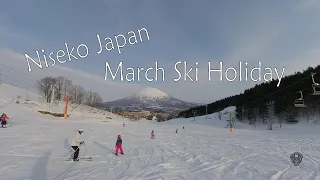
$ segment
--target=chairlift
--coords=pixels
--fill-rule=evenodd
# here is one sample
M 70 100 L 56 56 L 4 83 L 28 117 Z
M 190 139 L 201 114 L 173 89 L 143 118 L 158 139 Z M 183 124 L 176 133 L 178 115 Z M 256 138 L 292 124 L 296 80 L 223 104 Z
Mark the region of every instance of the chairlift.
M 312 83 L 313 92 L 314 91 L 312 95 L 320 95 L 320 84 L 315 82 L 314 77 L 314 75 L 317 73 L 311 73 L 313 85 Z
M 304 102 L 303 95 L 302 91 L 298 91 L 300 92 L 300 98 L 296 99 L 294 103 L 295 107 L 302 108 L 307 107 Z

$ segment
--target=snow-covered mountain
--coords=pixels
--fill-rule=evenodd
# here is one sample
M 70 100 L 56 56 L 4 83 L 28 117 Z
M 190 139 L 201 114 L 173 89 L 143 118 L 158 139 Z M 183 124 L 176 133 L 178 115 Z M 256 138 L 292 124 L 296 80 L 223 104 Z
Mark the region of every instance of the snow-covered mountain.
M 173 97 L 158 89 L 154 88 L 145 88 L 140 91 L 136 93 L 131 96 L 121 99 L 109 102 L 106 102 L 102 104 L 103 109 L 104 108 L 113 107 L 117 107 L 134 110 L 135 109 L 155 110 L 172 111 L 177 111 L 187 109 L 194 106 L 197 106 L 197 104 L 183 101 Z

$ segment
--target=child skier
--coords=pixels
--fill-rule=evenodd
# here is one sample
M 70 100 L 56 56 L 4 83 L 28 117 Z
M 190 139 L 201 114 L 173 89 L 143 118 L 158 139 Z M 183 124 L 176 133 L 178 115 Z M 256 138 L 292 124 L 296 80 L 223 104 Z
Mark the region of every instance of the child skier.
M 78 129 L 73 138 L 72 143 L 71 141 L 71 146 L 74 151 L 73 157 L 73 161 L 79 161 L 79 158 L 78 158 L 80 150 L 79 147 L 80 144 L 81 146 L 84 142 L 85 141 L 80 141 L 80 137 L 83 132 L 83 130 L 82 129 Z
M 1 117 L 1 124 L 2 126 L 0 127 L 5 128 L 7 124 L 7 119 L 9 119 L 5 113 L 3 113 Z
M 122 142 L 121 135 L 118 135 L 118 136 L 115 147 L 116 148 L 116 152 L 115 155 L 118 156 L 118 152 L 120 149 L 120 153 L 123 155 L 124 155 L 122 147 Z
M 155 139 L 154 130 L 152 130 L 151 135 L 151 139 Z

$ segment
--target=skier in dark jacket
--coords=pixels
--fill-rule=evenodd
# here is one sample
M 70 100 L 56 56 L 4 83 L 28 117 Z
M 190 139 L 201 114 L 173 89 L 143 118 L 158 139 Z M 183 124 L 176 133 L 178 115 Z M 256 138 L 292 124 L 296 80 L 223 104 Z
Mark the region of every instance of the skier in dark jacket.
M 7 115 L 4 113 L 3 113 L 1 117 L 1 127 L 4 128 L 7 126 L 7 120 L 9 119 Z
M 115 147 L 116 149 L 116 153 L 114 154 L 118 156 L 118 152 L 120 149 L 120 152 L 123 156 L 124 152 L 123 154 L 122 143 L 121 135 L 118 135 L 118 136 Z

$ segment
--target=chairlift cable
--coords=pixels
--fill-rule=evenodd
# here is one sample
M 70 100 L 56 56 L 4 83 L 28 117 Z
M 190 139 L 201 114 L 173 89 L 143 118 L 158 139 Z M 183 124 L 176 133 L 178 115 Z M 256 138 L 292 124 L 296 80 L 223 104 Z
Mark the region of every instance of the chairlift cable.
M 276 91 L 272 93 L 270 93 L 261 97 L 261 98 L 256 99 L 258 100 L 253 101 L 250 103 L 248 104 L 253 104 L 258 101 L 267 97 L 268 96 L 272 95 L 284 90 L 297 84 L 305 80 L 306 79 L 311 78 L 309 77 L 310 76 L 306 77 L 298 81 L 297 81 L 294 83 L 281 89 Z M 296 94 L 295 92 L 294 94 Z

